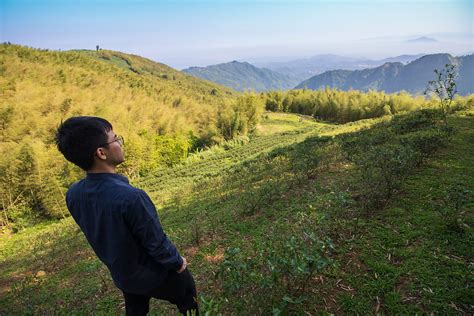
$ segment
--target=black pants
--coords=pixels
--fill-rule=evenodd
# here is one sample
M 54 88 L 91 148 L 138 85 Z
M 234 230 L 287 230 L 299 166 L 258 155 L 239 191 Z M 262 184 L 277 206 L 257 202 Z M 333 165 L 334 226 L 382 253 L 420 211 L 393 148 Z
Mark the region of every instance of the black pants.
M 139 295 L 123 292 L 127 316 L 137 316 L 146 315 L 149 311 L 149 302 L 151 297 L 168 301 L 176 305 L 182 314 L 194 315 L 198 315 L 198 308 L 196 290 L 194 280 L 187 268 L 181 274 L 174 271 L 170 271 L 162 286 L 153 292 L 148 296 Z

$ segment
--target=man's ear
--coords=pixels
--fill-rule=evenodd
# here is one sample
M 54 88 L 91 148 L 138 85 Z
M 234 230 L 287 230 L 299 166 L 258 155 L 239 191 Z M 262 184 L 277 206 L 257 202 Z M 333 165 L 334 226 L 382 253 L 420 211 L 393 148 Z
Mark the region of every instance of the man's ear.
M 107 157 L 105 151 L 102 147 L 98 147 L 96 150 L 95 154 L 97 158 L 98 157 L 101 160 L 106 160 Z

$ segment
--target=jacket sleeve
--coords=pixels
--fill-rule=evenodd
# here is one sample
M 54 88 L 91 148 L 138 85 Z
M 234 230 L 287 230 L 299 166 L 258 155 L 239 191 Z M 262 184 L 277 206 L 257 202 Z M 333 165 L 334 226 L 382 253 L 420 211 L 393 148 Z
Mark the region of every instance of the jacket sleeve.
M 161 225 L 154 205 L 148 195 L 142 190 L 138 190 L 132 199 L 132 203 L 125 208 L 124 213 L 124 218 L 131 230 L 133 235 L 137 238 L 146 251 L 154 260 L 162 265 L 169 270 L 174 270 L 178 271 L 181 268 L 183 261 L 178 251 L 165 234 Z

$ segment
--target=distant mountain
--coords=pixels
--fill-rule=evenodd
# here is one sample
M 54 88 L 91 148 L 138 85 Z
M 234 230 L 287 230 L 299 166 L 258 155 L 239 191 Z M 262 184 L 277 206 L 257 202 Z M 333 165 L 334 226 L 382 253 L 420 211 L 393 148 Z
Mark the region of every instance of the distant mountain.
M 435 76 L 433 72 L 434 69 L 442 69 L 445 64 L 456 64 L 458 67 L 457 87 L 459 95 L 466 95 L 474 92 L 474 55 L 454 57 L 449 54 L 433 54 L 431 55 L 426 55 L 405 65 L 399 62 L 391 63 L 386 63 L 378 67 L 361 70 L 340 70 L 328 71 L 304 81 L 297 85 L 296 89 L 306 88 L 316 90 L 327 86 L 344 90 L 348 90 L 352 89 L 366 91 L 371 89 L 384 91 L 390 93 L 404 90 L 414 94 L 420 94 L 425 90 L 429 80 L 434 80 Z
M 474 92 L 474 54 L 458 57 L 459 63 L 459 71 L 458 73 L 459 77 L 457 81 L 457 90 L 460 95 L 466 95 Z
M 439 41 L 433 38 L 423 36 L 418 38 L 407 40 L 407 42 L 412 43 L 428 43 L 437 42 Z
M 394 57 L 391 57 L 379 60 L 377 61 L 380 62 L 382 64 L 389 62 L 400 62 L 406 64 L 411 62 L 421 57 L 427 55 L 425 54 L 418 54 L 416 55 L 402 55 Z
M 232 62 L 208 66 L 206 67 L 191 67 L 183 70 L 185 73 L 232 88 L 239 91 L 249 90 L 253 90 L 258 92 L 270 90 L 288 90 L 295 86 L 300 80 L 287 75 L 278 73 L 268 69 L 256 67 L 246 62 L 231 61 Z
M 379 66 L 387 62 L 397 62 L 408 63 L 424 55 L 425 54 L 411 55 L 404 55 L 378 60 L 373 60 L 365 58 L 358 58 L 348 57 L 330 54 L 318 55 L 305 59 L 301 59 L 285 62 L 277 62 L 256 64 L 259 66 L 265 67 L 274 71 L 294 77 L 298 78 L 302 81 L 311 77 L 329 70 L 354 70 L 370 68 Z

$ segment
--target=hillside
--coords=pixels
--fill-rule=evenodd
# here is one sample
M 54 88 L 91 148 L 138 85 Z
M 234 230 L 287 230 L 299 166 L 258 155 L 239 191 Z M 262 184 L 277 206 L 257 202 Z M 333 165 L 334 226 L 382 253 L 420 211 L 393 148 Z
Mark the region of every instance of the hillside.
M 428 314 L 434 312 L 449 314 L 472 312 L 469 265 L 473 258 L 469 242 L 472 237 L 472 193 L 467 193 L 460 201 L 458 212 L 450 217 L 442 211 L 451 207 L 444 188 L 461 185 L 462 192 L 474 192 L 474 175 L 469 171 L 473 163 L 473 109 L 450 116 L 449 123 L 458 130 L 446 141 L 433 111 L 416 112 L 409 115 L 337 125 L 318 123 L 300 115 L 266 113 L 260 127 L 260 135 L 247 142 L 235 143 L 190 157 L 183 164 L 169 169 L 167 174 L 159 172 L 135 184 L 150 193 L 167 233 L 187 258 L 196 280 L 202 312 L 230 314 L 298 313 L 399 314 Z M 97 259 L 73 221 L 69 218 L 60 222 L 29 228 L 17 234 L 0 238 L 0 313 L 5 315 L 35 313 L 123 313 L 122 295 L 113 285 L 107 270 Z M 403 169 L 397 162 L 418 161 L 419 165 L 399 178 L 390 198 L 374 209 L 367 210 L 364 201 L 374 196 L 362 186 L 373 180 L 376 173 L 359 173 L 359 163 L 375 163 L 366 157 L 375 157 L 380 153 L 384 155 L 380 162 L 388 161 Z M 174 307 L 153 299 L 151 313 L 170 313 Z M 413 160 L 405 154 L 413 152 L 409 144 L 426 144 L 430 144 L 421 151 L 424 155 Z M 448 224 L 453 218 L 460 226 L 453 230 Z M 366 188 L 382 189 L 381 184 L 374 183 Z M 266 142 L 269 135 L 275 141 Z
M 296 86 L 297 89 L 306 88 L 315 90 L 326 87 L 338 88 L 346 91 L 352 89 L 366 91 L 373 89 L 390 93 L 396 92 L 404 90 L 413 94 L 421 94 L 425 91 L 427 82 L 434 79 L 433 69 L 443 69 L 445 64 L 456 64 L 459 68 L 459 75 L 457 79 L 458 87 L 458 93 L 461 95 L 467 95 L 474 92 L 473 76 L 474 72 L 474 55 L 455 57 L 448 54 L 435 54 L 431 55 L 426 55 L 405 65 L 401 63 L 386 63 L 378 67 L 361 70 L 340 70 L 328 71 L 319 75 L 314 76 L 309 79 L 302 82 Z
M 232 62 L 204 67 L 192 67 L 182 70 L 184 72 L 199 78 L 214 82 L 231 88 L 240 91 L 252 90 L 258 92 L 270 90 L 286 90 L 291 88 L 298 83 L 298 80 L 287 75 L 282 74 L 263 68 L 258 68 L 246 62 L 242 62 L 232 61 Z
M 18 141 L 24 133 L 42 139 L 42 135 L 47 133 L 48 126 L 72 114 L 95 115 L 99 114 L 110 117 L 123 130 L 134 130 L 125 117 L 136 117 L 135 125 L 141 123 L 141 129 L 159 129 L 163 133 L 204 129 L 208 125 L 207 116 L 215 117 L 217 106 L 237 98 L 237 94 L 230 89 L 186 75 L 167 66 L 140 57 L 112 51 L 84 51 L 58 52 L 32 49 L 15 45 L 0 45 L 2 107 L 8 105 L 13 107 L 14 113 L 9 124 L 5 124 L 3 132 L 4 140 Z M 195 111 L 202 112 L 201 119 L 196 119 Z M 147 113 L 147 118 L 143 117 L 143 113 Z
M 217 94 L 236 96 L 235 92 L 231 89 L 226 89 L 224 86 L 197 79 L 193 76 L 189 76 L 164 64 L 139 56 L 115 51 L 103 50 L 98 51 L 88 50 L 73 50 L 70 52 L 75 52 L 89 56 L 98 60 L 103 61 L 123 69 L 139 75 L 146 76 L 159 80 L 167 80 L 176 84 L 174 88 L 179 88 L 182 93 L 193 92 L 191 93 L 200 94 L 205 97 L 207 95 L 219 95 Z M 213 98 L 208 99 L 202 99 L 208 102 L 212 102 Z

